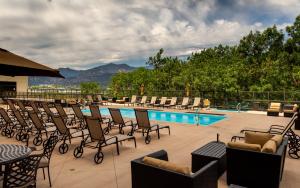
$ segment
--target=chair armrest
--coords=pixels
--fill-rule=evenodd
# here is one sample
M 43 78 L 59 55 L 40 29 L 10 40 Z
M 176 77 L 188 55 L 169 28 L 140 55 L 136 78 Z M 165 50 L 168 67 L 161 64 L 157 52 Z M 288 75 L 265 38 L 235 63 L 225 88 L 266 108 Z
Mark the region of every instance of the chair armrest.
M 214 161 L 212 161 L 202 168 L 193 174 L 192 173 L 191 177 L 193 180 L 193 187 L 198 188 L 198 187 L 209 188 L 217 188 L 218 186 L 218 164 L 216 160 Z

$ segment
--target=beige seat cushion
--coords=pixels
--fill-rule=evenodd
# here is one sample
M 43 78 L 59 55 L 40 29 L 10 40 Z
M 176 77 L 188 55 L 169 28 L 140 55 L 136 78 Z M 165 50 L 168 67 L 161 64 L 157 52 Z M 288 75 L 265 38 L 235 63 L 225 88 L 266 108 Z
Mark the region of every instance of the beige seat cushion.
M 274 136 L 270 139 L 276 142 L 276 144 L 277 148 L 282 142 L 283 138 L 283 136 L 281 135 L 276 135 Z
M 230 142 L 226 145 L 229 145 L 227 146 L 231 148 L 240 149 L 254 151 L 259 151 L 260 153 L 261 149 L 261 145 L 257 144 L 251 144 L 239 142 Z
M 262 148 L 261 152 L 262 150 L 262 152 L 271 153 L 275 153 L 277 149 L 277 146 L 275 141 L 274 140 L 270 140 L 266 142 Z
M 279 112 L 279 109 L 277 108 L 270 108 L 266 111 L 271 112 Z
M 158 159 L 146 156 L 146 157 L 143 158 L 143 162 L 146 164 L 150 165 L 164 169 L 180 173 L 186 175 L 190 175 L 191 173 L 191 172 L 190 168 L 182 166 L 176 165 L 178 164 L 171 163 L 171 162 Z
M 49 166 L 49 162 L 48 158 L 44 157 L 42 157 L 39 164 L 39 168 L 49 167 L 47 166 Z
M 249 132 L 245 132 L 245 143 L 252 144 L 257 144 L 261 145 L 262 148 L 264 144 L 273 137 L 273 136 L 268 133 L 263 133 L 253 132 L 247 131 Z

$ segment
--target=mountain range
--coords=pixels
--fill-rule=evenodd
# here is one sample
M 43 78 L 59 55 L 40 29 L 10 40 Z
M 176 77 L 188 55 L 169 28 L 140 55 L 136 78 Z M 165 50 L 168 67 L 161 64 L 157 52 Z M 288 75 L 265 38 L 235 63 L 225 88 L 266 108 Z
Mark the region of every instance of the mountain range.
M 64 79 L 60 78 L 38 77 L 29 77 L 29 84 L 31 85 L 52 84 L 68 86 L 77 85 L 82 82 L 87 82 L 94 81 L 100 83 L 101 86 L 107 86 L 109 83 L 113 75 L 119 72 L 128 72 L 132 71 L 136 69 L 136 67 L 132 67 L 126 64 L 120 64 L 108 63 L 110 64 L 106 64 L 95 67 L 90 69 L 84 70 L 76 70 L 69 68 L 59 68 L 60 73 L 66 78 Z

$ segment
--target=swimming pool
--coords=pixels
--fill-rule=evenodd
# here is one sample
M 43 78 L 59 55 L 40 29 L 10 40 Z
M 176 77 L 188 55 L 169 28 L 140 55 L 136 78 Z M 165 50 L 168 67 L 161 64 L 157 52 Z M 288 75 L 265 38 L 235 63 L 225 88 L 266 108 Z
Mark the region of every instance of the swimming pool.
M 199 121 L 200 120 L 198 124 L 202 126 L 208 126 L 220 121 L 226 118 L 226 116 L 219 115 L 201 114 L 188 113 L 172 112 L 149 110 L 148 112 L 150 120 L 162 121 L 169 122 L 177 123 L 194 124 L 196 125 L 199 117 Z M 123 117 L 131 118 L 135 118 L 135 113 L 133 109 L 125 108 L 121 108 L 121 113 Z M 102 115 L 110 115 L 108 109 L 106 108 L 100 108 L 100 111 Z M 86 113 L 90 113 L 90 109 L 84 109 L 83 112 Z

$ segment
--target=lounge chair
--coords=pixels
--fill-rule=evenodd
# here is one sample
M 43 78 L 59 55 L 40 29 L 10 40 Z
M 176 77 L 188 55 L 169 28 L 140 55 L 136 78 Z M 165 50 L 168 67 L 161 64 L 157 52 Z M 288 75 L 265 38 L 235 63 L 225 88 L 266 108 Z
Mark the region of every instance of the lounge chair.
M 111 116 L 111 121 L 109 126 L 110 130 L 113 126 L 118 126 L 119 132 L 120 134 L 124 134 L 124 132 L 123 128 L 126 127 L 131 127 L 131 130 L 133 129 L 133 122 L 132 120 L 126 121 L 125 122 L 121 114 L 120 109 L 116 108 L 108 108 Z M 132 131 L 130 131 L 131 134 Z
M 89 107 L 91 112 L 91 116 L 95 118 L 98 118 L 100 122 L 100 123 L 104 124 L 108 124 L 107 125 L 104 129 L 105 130 L 104 133 L 107 134 L 108 134 L 110 129 L 111 119 L 106 117 L 103 117 L 101 114 L 99 107 L 96 105 L 90 105 Z
M 289 105 L 285 104 L 283 108 L 284 117 L 292 117 L 294 113 L 298 111 L 298 106 L 297 104 L 291 105 Z
M 125 102 L 125 105 L 126 103 L 129 107 L 129 105 L 133 105 L 134 106 L 137 102 L 137 96 L 136 95 L 132 95 L 131 101 L 129 102 Z
M 68 151 L 69 147 L 67 143 L 66 144 L 67 139 L 71 145 L 71 139 L 80 137 L 84 138 L 85 135 L 87 135 L 87 131 L 80 128 L 73 126 L 75 127 L 68 127 L 65 123 L 63 119 L 63 118 L 58 115 L 52 115 L 51 117 L 56 127 L 56 134 L 57 132 L 61 142 L 62 139 L 63 143 L 59 146 L 59 152 L 62 154 L 66 153 Z
M 94 163 L 99 164 L 103 161 L 104 155 L 102 151 L 102 148 L 109 145 L 115 144 L 117 149 L 117 153 L 119 156 L 119 143 L 128 140 L 133 140 L 136 148 L 136 141 L 134 136 L 129 136 L 120 134 L 111 136 L 107 135 L 104 135 L 104 132 L 101 125 L 99 118 L 85 116 L 85 121 L 86 121 L 89 133 L 89 137 L 86 137 L 82 139 L 80 146 L 76 147 L 74 151 L 74 157 L 78 158 L 82 156 L 83 152 L 83 148 L 86 147 L 93 148 L 98 150 L 94 157 Z M 92 144 L 94 142 L 97 144 Z
M 164 107 L 168 108 L 175 107 L 177 103 L 177 97 L 172 97 L 170 103 L 171 104 L 165 104 Z
M 33 111 L 39 115 L 39 117 L 43 118 L 47 116 L 48 115 L 44 112 L 40 111 L 37 105 L 34 101 L 29 101 L 29 105 L 30 105 Z
M 75 114 L 67 114 L 64 109 L 61 105 L 62 104 L 55 103 L 55 107 L 58 113 L 65 121 L 68 125 L 70 125 L 76 122 L 75 118 L 76 118 Z
M 147 96 L 143 96 L 140 102 L 137 103 L 137 105 L 145 106 L 144 105 L 146 104 L 147 100 Z
M 94 101 L 92 96 L 90 95 L 88 95 L 86 96 L 87 100 L 87 105 L 89 105 L 93 104 Z
M 118 100 L 116 100 L 116 103 L 123 104 L 125 104 L 127 97 L 123 97 L 122 99 Z
M 204 99 L 203 102 L 203 107 L 207 109 L 211 109 L 210 108 L 211 103 L 209 99 Z
M 163 97 L 160 99 L 160 103 L 158 104 L 154 104 L 154 107 L 164 107 L 165 103 L 166 105 L 167 97 Z
M 195 97 L 194 100 L 193 105 L 189 106 L 189 108 L 193 109 L 201 107 L 200 106 L 201 102 L 201 98 L 199 97 Z
M 103 100 L 101 95 L 96 95 L 97 103 L 99 105 L 108 105 L 108 101 L 107 100 Z
M 141 131 L 143 135 L 143 137 L 146 132 L 145 143 L 148 144 L 151 142 L 151 138 L 150 133 L 151 132 L 155 131 L 157 134 L 159 140 L 160 138 L 160 129 L 168 129 L 169 134 L 170 136 L 170 127 L 168 126 L 162 126 L 157 124 L 153 125 L 150 123 L 148 115 L 148 110 L 146 109 L 133 109 L 135 110 L 136 120 L 137 122 L 134 126 L 132 134 L 135 132 Z
M 32 125 L 27 121 L 25 120 L 23 116 L 22 116 L 20 111 L 13 111 L 13 113 L 16 118 L 18 122 L 14 127 L 16 131 L 16 139 L 19 141 L 27 142 L 28 145 L 29 135 L 30 134 L 32 129 Z
M 5 109 L 1 108 L 0 108 L 1 124 L 1 134 L 4 136 L 8 136 L 6 137 L 10 138 L 14 136 L 14 130 L 13 130 L 15 126 L 16 122 L 16 121 L 12 119 L 6 111 Z
M 81 128 L 83 128 L 81 129 L 85 128 L 84 114 L 82 112 L 79 105 L 71 105 L 73 111 L 75 115 L 75 123 L 79 123 Z
M 49 107 L 49 103 L 45 102 L 41 102 L 41 105 L 44 111 L 42 112 L 45 113 L 47 116 L 47 121 L 50 122 L 51 122 L 52 119 L 51 118 L 52 115 L 57 115 L 59 114 L 54 114 Z
M 182 101 L 182 104 L 181 105 L 177 105 L 177 108 L 182 109 L 186 109 L 188 107 L 189 101 L 189 97 L 184 97 Z
M 145 104 L 147 105 L 145 106 L 154 106 L 156 103 L 157 97 L 156 96 L 152 96 L 150 102 Z
M 281 109 L 281 103 L 277 103 L 271 102 L 269 108 L 267 110 L 267 115 L 270 116 L 278 116 Z

